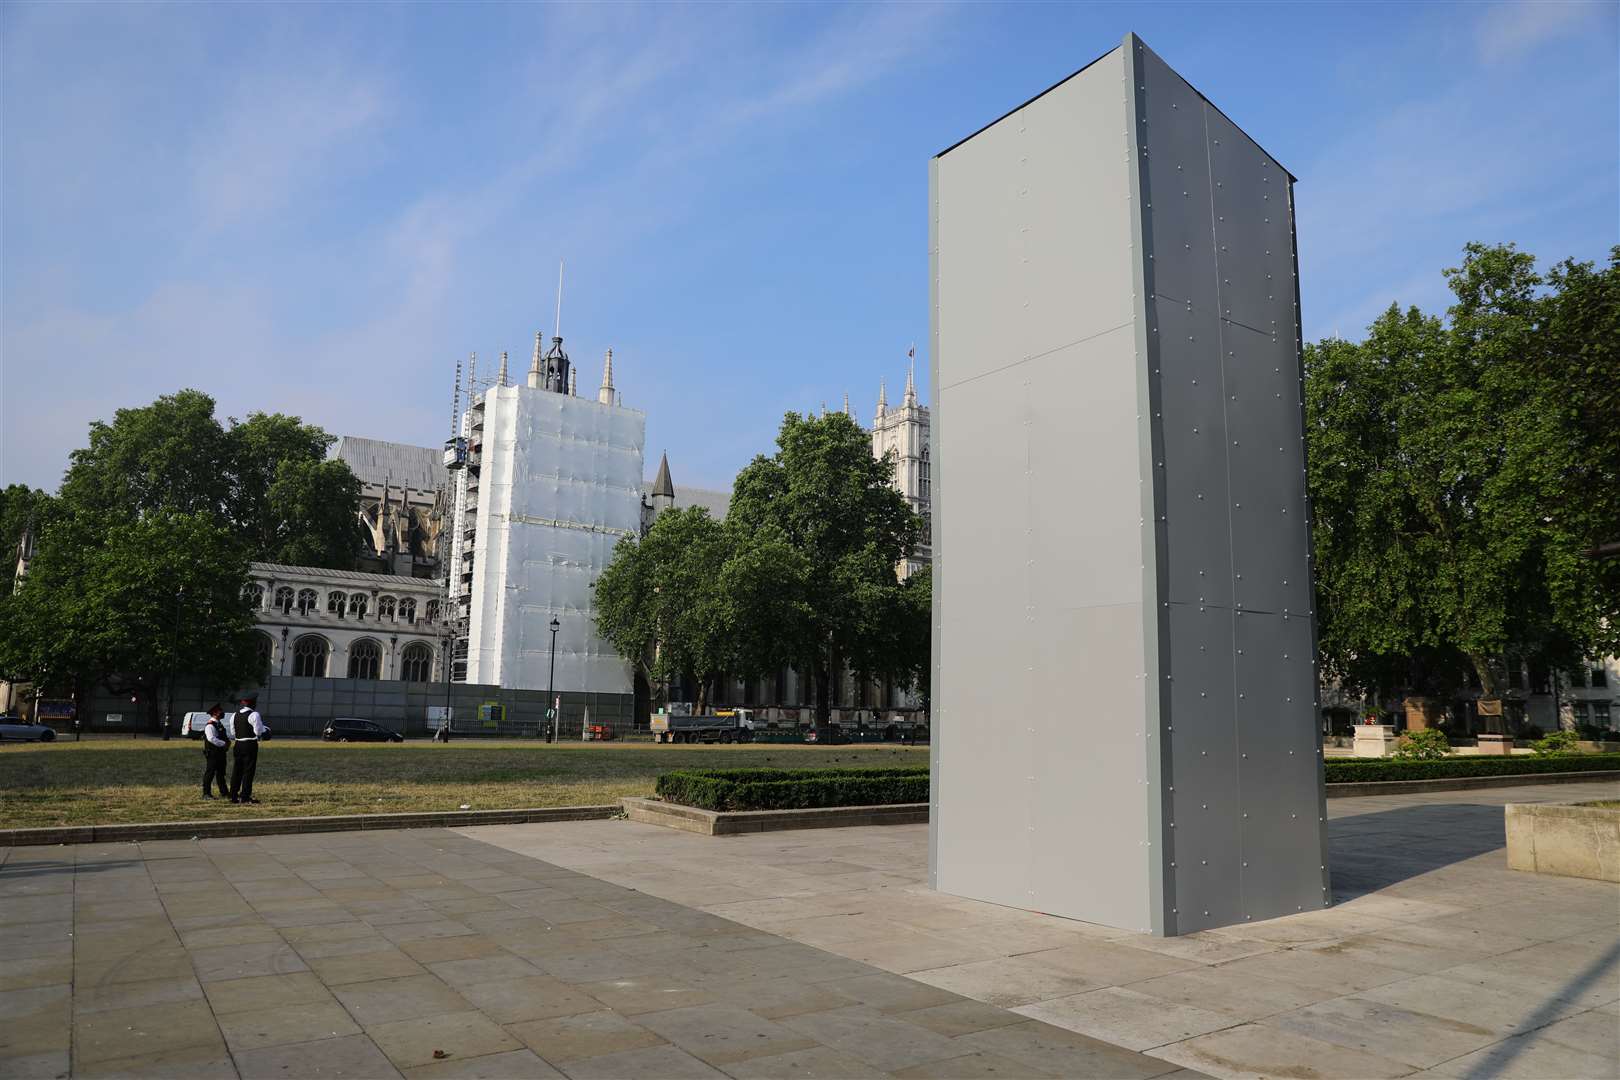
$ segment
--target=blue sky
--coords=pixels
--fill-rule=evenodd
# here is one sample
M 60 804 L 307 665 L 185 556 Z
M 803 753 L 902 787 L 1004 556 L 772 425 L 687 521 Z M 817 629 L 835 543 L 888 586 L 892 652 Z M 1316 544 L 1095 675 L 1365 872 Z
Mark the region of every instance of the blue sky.
M 504 347 L 525 368 L 536 329 L 551 332 L 557 260 L 568 263 L 563 332 L 586 391 L 599 381 L 602 350 L 611 345 L 625 403 L 648 411 L 648 472 L 667 448 L 677 484 L 719 485 L 771 442 L 782 412 L 851 402 L 869 420 L 880 376 L 897 392 L 913 340 L 926 400 L 927 158 L 1136 32 L 1296 174 L 1305 334 L 1355 336 L 1392 299 L 1438 309 L 1447 299 L 1439 273 L 1469 240 L 1514 241 L 1545 259 L 1599 259 L 1620 237 L 1620 5 L 1546 2 L 1508 4 L 497 6 L 4 5 L 0 480 L 53 487 L 90 420 L 188 385 L 213 393 L 224 416 L 260 409 L 294 412 L 333 431 L 431 444 L 446 437 L 454 360 L 475 350 L 486 374 Z

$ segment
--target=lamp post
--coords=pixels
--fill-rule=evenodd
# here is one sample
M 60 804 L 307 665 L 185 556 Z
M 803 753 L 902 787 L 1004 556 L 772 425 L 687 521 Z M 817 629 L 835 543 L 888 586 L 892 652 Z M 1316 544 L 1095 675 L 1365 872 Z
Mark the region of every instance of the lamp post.
M 177 590 L 175 619 L 171 634 L 171 651 L 167 701 L 167 714 L 164 719 L 161 737 L 164 742 L 170 739 L 170 729 L 173 720 L 175 684 L 178 660 L 178 642 L 184 592 L 184 585 Z
M 555 616 L 550 620 L 549 627 L 551 634 L 550 661 L 550 672 L 548 680 L 548 712 L 550 716 L 550 724 L 548 742 L 555 742 L 558 722 L 560 718 L 557 714 L 557 704 L 554 693 L 555 661 L 555 652 L 556 638 L 561 624 Z

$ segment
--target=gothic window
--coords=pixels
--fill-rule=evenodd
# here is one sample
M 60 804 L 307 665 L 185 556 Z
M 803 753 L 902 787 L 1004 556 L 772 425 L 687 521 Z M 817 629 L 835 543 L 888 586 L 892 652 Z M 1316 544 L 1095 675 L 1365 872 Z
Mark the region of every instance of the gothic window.
M 438 600 L 430 600 L 426 603 L 424 619 L 429 623 L 438 621 L 440 612 L 440 604 Z
M 274 640 L 268 635 L 261 632 L 256 632 L 255 637 L 256 654 L 258 659 L 258 667 L 259 677 L 261 681 L 265 680 L 271 672 L 274 648 Z
M 274 595 L 274 604 L 275 608 L 285 614 L 290 613 L 294 604 L 294 590 L 289 586 L 282 586 L 277 589 Z
M 262 609 L 265 592 L 264 586 L 256 582 L 251 582 L 244 588 L 243 597 L 255 611 Z
M 297 601 L 297 609 L 301 615 L 308 615 L 314 611 L 318 604 L 318 593 L 312 589 L 304 589 L 299 591 Z
M 400 678 L 407 682 L 422 683 L 430 681 L 433 655 L 432 650 L 427 644 L 416 642 L 407 646 L 402 654 Z
M 303 677 L 322 677 L 326 675 L 329 651 L 328 641 L 319 635 L 306 635 L 296 640 L 293 649 L 293 675 Z
M 925 446 L 923 450 L 919 467 L 920 477 L 920 497 L 925 502 L 931 500 L 931 469 L 930 448 Z
M 348 668 L 348 678 L 359 680 L 378 680 L 381 662 L 381 649 L 377 642 L 369 639 L 360 639 L 351 644 L 349 651 Z
M 378 618 L 385 619 L 391 620 L 395 618 L 395 610 L 396 602 L 394 597 L 384 595 L 378 598 Z
M 348 598 L 346 593 L 335 591 L 328 594 L 327 599 L 327 612 L 342 618 Z
M 364 618 L 368 608 L 368 597 L 362 593 L 353 593 L 348 598 L 348 610 L 350 615 L 359 618 Z
M 407 597 L 400 600 L 398 608 L 400 619 L 409 623 L 414 623 L 416 619 L 416 599 Z

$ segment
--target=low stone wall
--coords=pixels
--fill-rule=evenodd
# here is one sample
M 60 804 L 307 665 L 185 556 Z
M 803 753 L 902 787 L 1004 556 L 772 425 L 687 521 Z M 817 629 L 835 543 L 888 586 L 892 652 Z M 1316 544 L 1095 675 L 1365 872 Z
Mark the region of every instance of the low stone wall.
M 1538 804 L 1509 804 L 1504 808 L 1509 869 L 1614 882 L 1620 882 L 1620 808 Z
M 188 822 L 147 823 L 13 829 L 0 830 L 0 846 L 19 846 L 189 839 L 338 831 L 449 827 L 600 819 L 617 817 L 623 811 L 615 804 L 584 806 L 471 811 L 424 812 L 267 818 Z
M 723 835 L 795 829 L 926 823 L 928 819 L 928 805 L 924 803 L 780 810 L 719 812 L 643 798 L 625 798 L 620 801 L 631 821 L 660 825 L 703 835 Z
M 1620 770 L 1596 770 L 1584 772 L 1511 774 L 1396 781 L 1365 781 L 1331 782 L 1325 784 L 1327 798 L 1376 796 L 1549 784 L 1598 782 L 1620 780 Z

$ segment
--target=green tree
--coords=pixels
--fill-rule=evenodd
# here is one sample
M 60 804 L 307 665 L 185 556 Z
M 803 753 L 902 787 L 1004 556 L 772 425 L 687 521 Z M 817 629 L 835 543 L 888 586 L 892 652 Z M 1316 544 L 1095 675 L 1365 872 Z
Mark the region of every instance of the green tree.
M 1442 687 L 1464 664 L 1488 699 L 1501 695 L 1507 656 L 1567 665 L 1583 654 L 1613 650 L 1620 625 L 1620 597 L 1611 570 L 1589 556 L 1617 478 L 1581 438 L 1581 424 L 1552 404 L 1568 391 L 1564 373 L 1573 352 L 1588 349 L 1588 366 L 1613 358 L 1613 344 L 1592 346 L 1586 339 L 1613 301 L 1613 279 L 1589 280 L 1590 268 L 1567 264 L 1546 282 L 1534 272 L 1533 258 L 1510 247 L 1468 246 L 1462 266 L 1445 272 L 1456 299 L 1444 320 L 1393 306 L 1374 322 L 1364 343 L 1326 340 L 1305 349 L 1307 429 L 1316 564 L 1319 635 L 1326 670 L 1362 687 L 1404 679 L 1406 688 Z M 1578 488 L 1607 478 L 1608 490 L 1583 503 Z
M 12 484 L 0 490 L 0 596 L 9 595 L 13 589 L 21 542 L 26 532 L 33 529 L 36 533 L 53 500 L 45 492 L 19 484 Z
M 158 398 L 152 405 L 117 410 L 112 423 L 91 422 L 88 446 L 73 451 L 59 495 L 75 512 L 138 514 L 153 511 L 224 514 L 232 494 L 232 467 L 223 429 L 214 416 L 214 400 L 202 392 L 188 389 Z
M 616 549 L 614 559 L 598 578 L 595 587 L 598 631 L 623 655 L 641 667 L 652 687 L 664 685 L 683 676 L 697 686 L 699 712 L 707 708 L 713 684 L 733 656 L 727 598 L 722 572 L 730 557 L 730 539 L 722 525 L 710 518 L 705 508 L 670 509 L 659 516 L 643 538 L 624 538 Z
M 796 554 L 792 572 L 783 572 L 778 591 L 786 617 L 768 630 L 776 637 L 771 656 L 755 656 L 746 667 L 760 668 L 775 655 L 793 656 L 798 670 L 809 675 L 815 690 L 815 725 L 823 734 L 830 718 L 832 679 L 847 665 L 861 675 L 888 676 L 905 668 L 892 628 L 895 608 L 901 605 L 903 589 L 894 572 L 898 562 L 915 548 L 923 524 L 892 484 L 893 460 L 871 456 L 869 435 L 841 412 L 816 418 L 788 412 L 780 428 L 775 456 L 759 456 L 737 476 L 726 524 L 741 545 L 768 541 Z
M 259 538 L 258 557 L 283 564 L 316 566 L 338 569 L 353 569 L 356 553 L 365 540 L 357 515 L 362 484 L 345 462 L 334 460 L 283 459 L 278 466 L 264 501 L 269 530 Z
M 345 464 L 334 462 L 332 470 L 318 470 L 335 439 L 324 430 L 284 414 L 255 412 L 240 422 L 233 417 L 226 437 L 230 485 L 226 513 L 262 558 L 289 563 L 284 554 L 295 533 L 300 547 L 317 553 L 321 560 L 307 564 L 350 569 L 360 538 L 357 516 L 359 485 L 336 482 L 353 475 Z M 290 466 L 298 475 L 278 500 L 275 489 Z M 340 505 L 346 514 L 333 514 Z
M 128 521 L 119 516 L 65 515 L 42 533 L 29 574 L 15 595 L 0 600 L 0 673 L 44 687 L 83 687 L 98 681 L 113 693 L 129 693 L 146 713 L 149 727 L 158 728 L 165 691 L 176 673 L 199 675 L 215 690 L 226 691 L 262 680 L 250 608 L 242 593 L 249 562 L 245 544 L 219 527 L 213 515 L 158 510 Z

